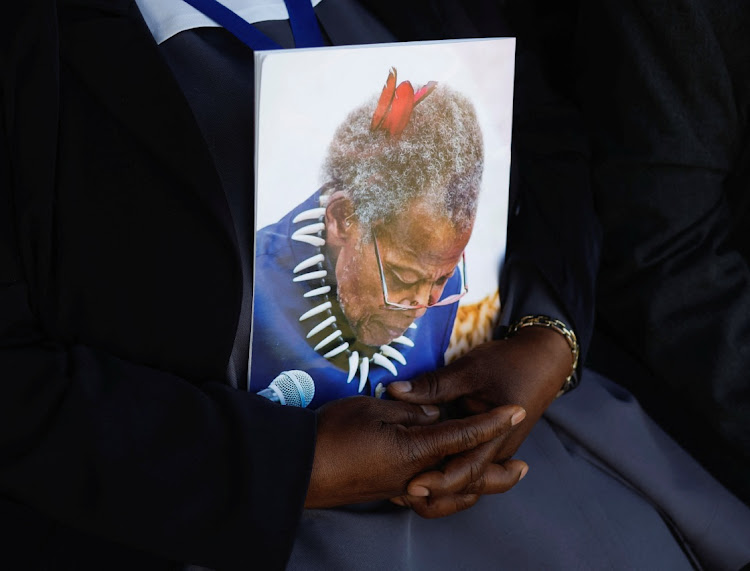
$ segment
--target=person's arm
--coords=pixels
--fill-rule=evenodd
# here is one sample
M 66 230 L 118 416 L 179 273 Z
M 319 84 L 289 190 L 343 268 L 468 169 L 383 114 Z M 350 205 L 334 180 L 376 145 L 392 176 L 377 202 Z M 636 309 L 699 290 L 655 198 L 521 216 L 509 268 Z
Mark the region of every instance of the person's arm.
M 583 3 L 580 31 L 581 100 L 585 108 L 595 150 L 594 175 L 596 203 L 605 231 L 598 327 L 650 374 L 652 386 L 636 386 L 633 390 L 647 402 L 651 393 L 661 393 L 661 405 L 649 411 L 661 420 L 677 414 L 676 407 L 683 407 L 688 428 L 692 425 L 701 458 L 719 449 L 721 439 L 730 445 L 717 461 L 727 465 L 715 474 L 726 483 L 744 487 L 745 498 L 750 498 L 750 382 L 750 269 L 748 265 L 748 131 L 750 50 L 746 40 L 750 10 L 745 2 L 684 0 L 675 2 L 629 0 Z M 683 444 L 690 431 L 678 428 Z
M 217 382 L 198 386 L 168 373 L 124 361 L 85 346 L 64 346 L 42 335 L 28 307 L 25 283 L 17 279 L 0 285 L 0 375 L 3 381 L 0 402 L 0 495 L 26 505 L 68 526 L 169 558 L 224 568 L 253 561 L 253 551 L 272 568 L 282 567 L 291 548 L 295 528 L 303 503 L 312 461 L 316 418 L 310 411 L 280 407 L 248 393 L 239 392 Z
M 198 386 L 173 374 L 128 362 L 87 346 L 63 344 L 44 331 L 33 309 L 41 303 L 29 286 L 20 251 L 32 245 L 19 243 L 16 230 L 22 222 L 16 209 L 23 196 L 15 181 L 19 165 L 10 161 L 14 143 L 9 139 L 8 114 L 3 114 L 0 133 L 0 497 L 23 504 L 56 521 L 92 535 L 172 559 L 225 568 L 262 559 L 271 568 L 281 568 L 290 552 L 297 520 L 302 509 L 313 457 L 316 417 L 311 411 L 278 407 L 252 394 L 236 391 L 217 381 Z M 40 63 L 31 56 L 29 66 Z

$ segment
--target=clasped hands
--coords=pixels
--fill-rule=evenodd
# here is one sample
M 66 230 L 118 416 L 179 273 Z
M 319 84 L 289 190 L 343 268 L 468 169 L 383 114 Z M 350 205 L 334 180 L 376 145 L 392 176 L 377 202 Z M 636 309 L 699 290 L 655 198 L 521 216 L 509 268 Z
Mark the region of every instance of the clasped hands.
M 318 432 L 312 473 L 305 505 L 309 508 L 334 506 L 383 499 L 409 507 L 423 517 L 442 517 L 470 507 L 483 495 L 508 491 L 527 473 L 527 463 L 512 457 L 535 423 L 554 398 L 570 370 L 570 351 L 564 338 L 556 332 L 538 327 L 523 328 L 511 339 L 486 342 L 444 368 L 411 380 L 389 384 L 388 393 L 394 400 L 353 397 L 329 403 L 318 411 Z

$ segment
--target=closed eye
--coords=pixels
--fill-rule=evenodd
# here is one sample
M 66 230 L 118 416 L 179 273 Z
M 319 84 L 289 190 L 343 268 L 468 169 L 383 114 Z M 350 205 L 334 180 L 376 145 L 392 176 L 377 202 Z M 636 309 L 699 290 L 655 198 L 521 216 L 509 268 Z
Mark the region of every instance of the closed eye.
M 454 268 L 455 269 L 448 274 L 447 274 L 439 278 L 434 283 L 435 286 L 443 286 L 449 279 L 455 275 L 456 269 Z
M 391 267 L 388 272 L 391 278 L 394 288 L 403 288 L 405 289 L 410 288 L 424 280 L 419 278 L 415 279 L 409 279 L 400 275 Z M 442 276 L 432 283 L 432 287 L 441 287 L 455 274 L 456 268 L 448 274 Z
M 392 277 L 393 286 L 399 288 L 410 288 L 422 280 L 418 279 L 414 280 L 409 280 L 401 276 L 395 271 L 391 269 L 388 274 Z

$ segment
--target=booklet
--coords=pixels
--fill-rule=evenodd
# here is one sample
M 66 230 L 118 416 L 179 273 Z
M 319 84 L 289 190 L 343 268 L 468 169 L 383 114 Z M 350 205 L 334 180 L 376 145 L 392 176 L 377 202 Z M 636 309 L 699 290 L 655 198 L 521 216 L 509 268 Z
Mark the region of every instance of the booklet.
M 254 293 L 248 390 L 275 395 L 282 404 L 317 407 L 333 399 L 359 394 L 380 397 L 389 382 L 409 379 L 445 364 L 490 338 L 500 309 L 498 279 L 505 253 L 509 179 L 515 43 L 513 37 L 256 52 L 256 168 Z

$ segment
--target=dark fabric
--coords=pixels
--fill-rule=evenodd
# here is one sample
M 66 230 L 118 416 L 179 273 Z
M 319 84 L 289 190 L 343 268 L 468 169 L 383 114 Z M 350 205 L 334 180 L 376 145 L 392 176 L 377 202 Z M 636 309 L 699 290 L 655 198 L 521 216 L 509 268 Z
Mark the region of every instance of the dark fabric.
M 306 571 L 337 569 L 419 571 L 426 569 L 603 569 L 736 570 L 750 559 L 750 510 L 716 481 L 649 419 L 629 392 L 591 371 L 585 371 L 586 380 L 577 390 L 553 403 L 518 451 L 518 456 L 529 463 L 529 474 L 510 493 L 483 497 L 473 508 L 445 519 L 425 520 L 410 511 L 385 502 L 328 510 L 305 510 L 288 569 Z
M 584 2 L 580 27 L 580 95 L 593 137 L 595 201 L 605 232 L 598 304 L 599 355 L 592 355 L 598 368 L 629 386 L 655 416 L 726 484 L 750 503 L 750 268 L 748 264 L 750 186 L 748 113 L 750 109 L 750 45 L 746 39 L 750 23 L 750 6 L 745 2 L 729 0 L 631 1 Z M 625 361 L 645 372 L 635 376 L 624 374 Z
M 34 0 L 3 5 L 0 21 L 2 84 L 0 95 L 0 203 L 4 219 L 0 263 L 0 482 L 3 561 L 22 568 L 111 568 L 132 561 L 135 568 L 171 568 L 170 560 L 190 561 L 216 568 L 282 567 L 289 554 L 306 489 L 313 449 L 315 418 L 309 411 L 279 407 L 227 385 L 226 378 L 242 303 L 241 243 L 216 168 L 192 112 L 131 0 Z M 597 244 L 585 172 L 585 145 L 576 133 L 566 102 L 551 95 L 535 69 L 535 56 L 521 40 L 519 48 L 513 188 L 520 211 L 511 224 L 508 265 L 529 264 L 549 281 L 585 342 L 589 335 Z M 368 6 L 399 39 L 506 34 L 509 30 L 491 3 L 467 10 L 461 4 L 378 2 Z M 556 222 L 565 218 L 576 232 L 565 231 Z
M 242 303 L 227 375 L 232 386 L 247 388 L 248 345 L 252 300 L 252 263 L 253 194 L 254 176 L 253 168 L 254 138 L 253 126 L 254 92 L 254 76 L 252 54 L 246 46 L 221 29 L 207 28 L 195 33 L 182 33 L 162 44 L 159 48 L 186 97 L 212 159 L 228 201 L 237 238 L 242 276 Z M 228 110 L 223 113 L 216 113 L 216 109 Z
M 133 5 L 81 6 L 63 3 L 57 16 L 51 3 L 35 2 L 6 12 L 0 21 L 21 31 L 1 34 L 16 41 L 3 51 L 2 132 L 2 202 L 14 207 L 1 212 L 14 230 L 20 248 L 3 257 L 0 303 L 0 367 L 3 387 L 0 402 L 0 495 L 6 500 L 27 505 L 39 513 L 19 522 L 11 509 L 0 508 L 1 527 L 24 527 L 29 538 L 40 528 L 37 549 L 23 550 L 24 543 L 3 544 L 4 562 L 22 560 L 21 568 L 78 568 L 81 560 L 90 568 L 109 569 L 128 546 L 153 554 L 132 556 L 143 561 L 189 560 L 220 568 L 245 567 L 256 561 L 281 568 L 290 549 L 303 501 L 312 457 L 316 417 L 310 411 L 278 407 L 257 396 L 230 389 L 224 380 L 239 313 L 240 281 L 237 247 L 225 198 L 192 115 Z

